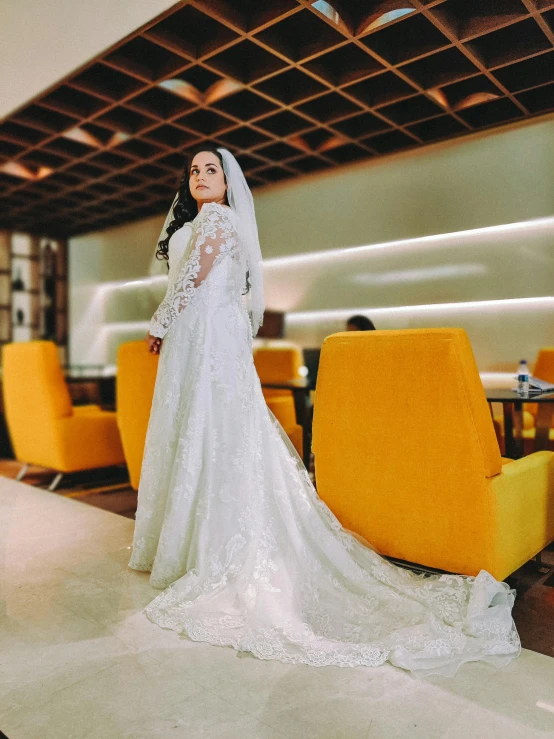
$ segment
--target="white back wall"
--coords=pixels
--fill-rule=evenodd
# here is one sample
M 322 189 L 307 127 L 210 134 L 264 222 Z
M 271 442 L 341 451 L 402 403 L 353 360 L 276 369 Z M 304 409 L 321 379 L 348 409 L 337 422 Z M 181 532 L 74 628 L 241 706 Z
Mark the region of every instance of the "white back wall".
M 554 342 L 554 286 L 554 118 L 525 126 L 382 159 L 258 191 L 255 200 L 265 265 L 267 306 L 288 311 L 287 336 L 305 346 L 318 346 L 326 335 L 343 328 L 346 315 L 366 311 L 381 328 L 436 326 L 461 326 L 469 332 L 480 369 L 487 371 L 509 370 L 523 355 L 531 361 L 540 346 Z M 72 363 L 114 363 L 119 342 L 144 336 L 150 316 L 164 293 L 164 277 L 143 278 L 164 268 L 151 262 L 162 218 L 142 222 L 70 240 L 70 356 Z M 494 229 L 498 224 L 518 224 Z
M 366 164 L 302 178 L 290 184 L 284 183 L 267 188 L 256 197 L 256 208 L 265 258 L 303 252 L 403 239 L 525 220 L 554 214 L 554 115 L 536 123 L 422 148 L 413 152 L 380 158 Z
M 167 265 L 155 259 L 155 248 L 165 216 L 160 216 L 71 239 L 69 245 L 70 326 L 69 333 L 69 360 L 71 364 L 112 364 L 116 361 L 117 349 L 122 341 L 140 338 L 145 335 L 144 327 L 137 328 L 137 322 L 149 319 L 165 293 Z

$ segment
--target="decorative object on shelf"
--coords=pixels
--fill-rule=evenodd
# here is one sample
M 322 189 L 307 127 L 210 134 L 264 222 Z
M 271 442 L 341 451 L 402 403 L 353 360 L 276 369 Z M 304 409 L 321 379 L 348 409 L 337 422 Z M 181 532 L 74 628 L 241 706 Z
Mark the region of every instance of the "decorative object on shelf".
M 57 322 L 56 305 L 56 286 L 57 264 L 57 253 L 49 241 L 43 247 L 41 256 L 42 264 L 42 285 L 43 305 L 42 307 L 43 317 L 42 326 L 43 328 L 42 339 L 56 341 L 56 326 Z
M 56 342 L 60 351 L 60 357 L 64 360 L 67 347 L 67 245 L 66 240 L 0 229 L 0 346 L 14 342 L 25 342 L 45 338 Z M 2 443 L 1 434 L 1 417 L 0 413 L 0 447 Z
M 21 275 L 21 271 L 18 267 L 15 271 L 15 276 L 12 282 L 12 291 L 25 291 L 25 285 L 22 279 Z

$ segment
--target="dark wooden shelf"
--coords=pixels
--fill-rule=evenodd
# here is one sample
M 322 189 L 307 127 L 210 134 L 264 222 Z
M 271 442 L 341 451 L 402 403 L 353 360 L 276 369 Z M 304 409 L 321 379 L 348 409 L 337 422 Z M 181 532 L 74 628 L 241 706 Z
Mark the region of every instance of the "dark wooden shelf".
M 21 255 L 16 253 L 12 253 L 11 256 L 12 260 L 22 260 L 35 261 L 39 261 L 40 257 L 37 255 Z

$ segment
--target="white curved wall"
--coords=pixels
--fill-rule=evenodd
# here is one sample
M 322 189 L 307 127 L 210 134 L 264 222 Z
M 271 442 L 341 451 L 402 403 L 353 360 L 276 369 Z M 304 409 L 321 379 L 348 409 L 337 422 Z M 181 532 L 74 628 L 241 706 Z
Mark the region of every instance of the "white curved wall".
M 302 178 L 290 183 L 284 182 L 261 191 L 256 197 L 256 208 L 265 258 L 295 253 L 403 239 L 526 220 L 554 214 L 554 115 L 536 122 L 425 147 L 412 152 L 377 159 L 372 162 Z
M 523 355 L 531 361 L 540 345 L 554 344 L 554 302 L 543 300 L 554 295 L 554 117 L 528 125 L 387 158 L 361 166 L 339 169 L 319 177 L 308 177 L 257 192 L 255 200 L 265 262 L 265 280 L 268 307 L 289 311 L 288 337 L 305 346 L 317 346 L 328 333 L 343 329 L 345 316 L 367 308 L 380 327 L 460 326 L 468 330 L 480 369 L 487 371 L 509 371 Z M 125 286 L 102 283 L 139 279 L 146 276 L 163 216 L 136 224 L 73 239 L 70 243 L 71 307 L 71 362 L 113 363 L 119 342 L 142 336 L 158 299 L 163 293 L 163 282 Z M 500 229 L 487 227 L 515 223 L 520 225 Z M 96 306 L 93 320 L 89 305 Z

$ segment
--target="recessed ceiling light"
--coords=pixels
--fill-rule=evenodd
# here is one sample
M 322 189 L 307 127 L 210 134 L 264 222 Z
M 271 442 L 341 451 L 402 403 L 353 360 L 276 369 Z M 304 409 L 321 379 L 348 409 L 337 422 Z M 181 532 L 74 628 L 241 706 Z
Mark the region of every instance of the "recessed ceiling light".
M 340 14 L 331 3 L 326 0 L 314 0 L 312 3 L 312 7 L 326 17 L 338 27 L 348 31 L 347 25 Z
M 494 100 L 499 99 L 500 95 L 496 93 L 486 92 L 478 92 L 470 95 L 463 99 L 453 107 L 454 111 L 462 110 L 487 102 Z
M 0 172 L 23 179 L 36 181 L 44 178 L 52 174 L 53 170 L 52 168 L 43 166 L 33 169 L 25 166 L 17 162 L 7 162 L 0 167 Z
M 97 148 L 102 148 L 102 142 L 97 138 L 85 130 L 78 127 L 75 127 L 64 132 L 62 136 L 67 139 L 89 146 Z
M 367 25 L 360 29 L 358 29 L 358 33 L 374 29 L 398 19 L 416 11 L 414 8 L 404 7 L 406 8 L 401 8 L 380 14 L 376 18 L 374 15 Z
M 192 84 L 183 80 L 176 78 L 172 78 L 163 81 L 158 84 L 159 87 L 193 103 L 199 105 L 205 103 L 212 103 L 222 99 L 244 88 L 243 84 L 231 79 L 222 79 L 217 81 L 213 84 L 204 92 L 201 91 Z
M 449 107 L 449 103 L 447 98 L 444 92 L 438 88 L 432 88 L 427 90 L 427 94 L 439 105 L 445 109 Z
M 177 96 L 199 105 L 203 100 L 203 94 L 192 84 L 179 79 L 168 79 L 159 83 L 159 87 Z
M 113 134 L 108 140 L 104 142 L 86 130 L 78 127 L 63 132 L 62 136 L 67 139 L 75 141 L 82 144 L 96 148 L 111 147 L 119 144 L 129 139 L 130 138 L 130 134 L 118 131 Z

